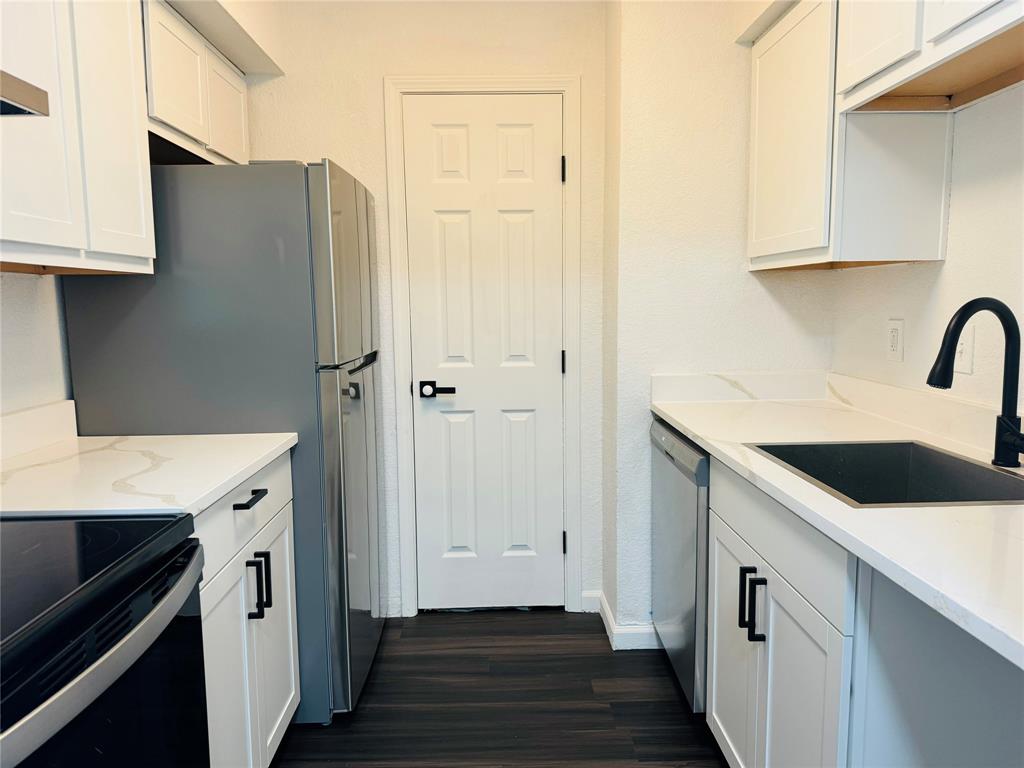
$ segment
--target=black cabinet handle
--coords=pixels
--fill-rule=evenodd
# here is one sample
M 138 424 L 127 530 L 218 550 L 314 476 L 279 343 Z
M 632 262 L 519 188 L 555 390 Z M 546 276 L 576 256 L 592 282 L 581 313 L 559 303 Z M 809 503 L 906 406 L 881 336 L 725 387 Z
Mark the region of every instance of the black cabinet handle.
M 742 629 L 746 629 L 750 626 L 750 621 L 745 613 L 747 601 L 747 582 L 748 576 L 756 573 L 758 568 L 751 566 L 740 566 L 739 571 L 738 621 L 738 627 Z
M 263 560 L 259 559 L 246 560 L 246 568 L 255 568 L 256 574 L 256 586 L 257 590 L 256 607 L 256 611 L 250 611 L 247 615 L 248 619 L 261 619 L 265 618 L 265 594 L 264 583 Z
M 233 504 L 233 510 L 250 510 L 261 500 L 268 495 L 268 489 L 253 489 L 251 492 L 251 497 L 248 501 Z
M 433 380 L 421 380 L 419 383 L 419 394 L 421 398 L 433 398 L 440 394 L 445 395 L 452 394 L 456 394 L 456 387 L 440 386 Z
M 268 551 L 255 551 L 254 557 L 263 561 L 263 569 L 266 581 L 266 591 L 264 603 L 264 608 L 269 608 L 273 607 L 272 593 L 273 591 L 272 583 L 271 560 L 271 553 Z
M 763 577 L 756 577 L 749 580 L 749 586 L 747 616 L 748 621 L 747 630 L 747 640 L 753 642 L 764 642 L 767 635 L 756 632 L 756 596 L 757 586 L 767 586 L 767 579 Z

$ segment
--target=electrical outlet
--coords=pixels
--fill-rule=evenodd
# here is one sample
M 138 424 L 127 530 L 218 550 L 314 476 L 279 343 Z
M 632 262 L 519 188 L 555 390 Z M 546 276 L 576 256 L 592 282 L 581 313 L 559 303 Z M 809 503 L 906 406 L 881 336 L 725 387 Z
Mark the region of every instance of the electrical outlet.
M 902 362 L 904 358 L 904 319 L 888 319 L 886 330 L 886 359 L 890 361 Z
M 956 372 L 970 375 L 973 371 L 975 339 L 975 329 L 973 325 L 968 325 L 962 332 L 957 345 L 954 362 L 954 369 Z

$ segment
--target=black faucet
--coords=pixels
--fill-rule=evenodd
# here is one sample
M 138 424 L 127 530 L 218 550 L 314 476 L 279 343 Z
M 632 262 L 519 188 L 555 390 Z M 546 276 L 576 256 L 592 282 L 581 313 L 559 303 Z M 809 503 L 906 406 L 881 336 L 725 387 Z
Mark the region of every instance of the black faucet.
M 952 317 L 945 331 L 937 357 L 927 378 L 927 383 L 933 387 L 948 389 L 952 386 L 956 350 L 962 330 L 972 316 L 983 310 L 991 311 L 998 317 L 1003 327 L 1005 338 L 1002 402 L 1001 414 L 997 416 L 993 464 L 1002 467 L 1020 467 L 1019 453 L 1024 452 L 1024 436 L 1021 432 L 1021 419 L 1017 415 L 1021 343 L 1019 326 L 1013 313 L 1007 305 L 992 297 L 982 297 L 966 302 Z

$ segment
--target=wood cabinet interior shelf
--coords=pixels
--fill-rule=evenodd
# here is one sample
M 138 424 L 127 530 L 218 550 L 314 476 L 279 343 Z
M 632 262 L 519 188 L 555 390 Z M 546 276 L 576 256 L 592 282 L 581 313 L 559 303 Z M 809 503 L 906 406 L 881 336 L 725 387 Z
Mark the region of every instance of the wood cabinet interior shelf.
M 977 100 L 1024 80 L 1024 23 L 1020 23 L 968 50 L 956 57 L 914 78 L 860 107 L 857 111 L 949 111 L 959 109 Z

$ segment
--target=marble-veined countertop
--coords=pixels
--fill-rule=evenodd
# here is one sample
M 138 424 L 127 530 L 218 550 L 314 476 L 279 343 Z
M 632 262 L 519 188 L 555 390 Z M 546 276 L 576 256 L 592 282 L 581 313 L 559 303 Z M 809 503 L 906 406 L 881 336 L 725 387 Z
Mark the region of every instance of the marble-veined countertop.
M 991 457 L 984 450 L 855 408 L 835 398 L 772 400 L 745 399 L 716 402 L 687 402 L 653 401 L 652 411 L 716 458 L 861 559 L 1018 666 L 1024 669 L 1024 504 L 891 507 L 853 507 L 748 446 L 752 443 L 915 440 L 987 463 Z
M 196 515 L 240 483 L 297 444 L 296 433 L 239 434 L 96 437 L 74 437 L 4 459 L 0 469 L 0 514 L 132 513 L 184 512 Z

